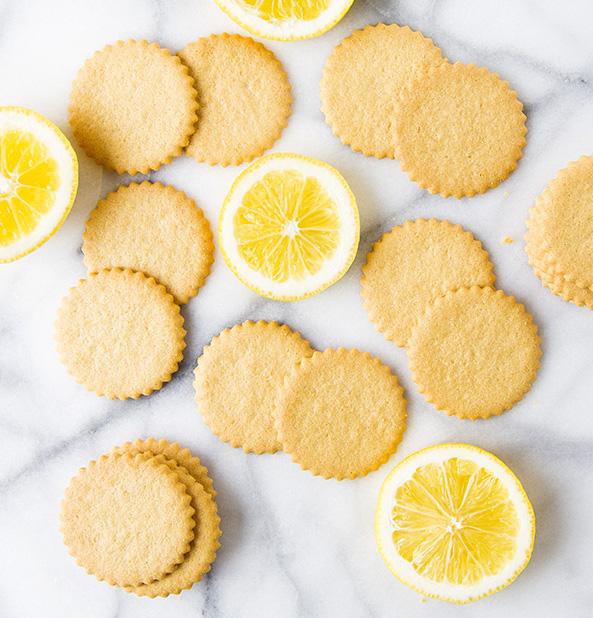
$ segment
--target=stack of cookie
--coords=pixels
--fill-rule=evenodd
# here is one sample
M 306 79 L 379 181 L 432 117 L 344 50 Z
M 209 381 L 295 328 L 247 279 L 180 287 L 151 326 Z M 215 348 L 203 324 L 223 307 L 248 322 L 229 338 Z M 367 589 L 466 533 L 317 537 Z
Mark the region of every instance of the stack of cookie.
M 243 323 L 226 330 L 212 340 L 198 360 L 194 383 L 198 407 L 206 423 L 220 439 L 249 453 L 273 453 L 281 449 L 288 453 L 301 467 L 325 478 L 350 479 L 365 475 L 381 466 L 396 449 L 402 437 L 406 423 L 406 403 L 401 386 L 389 368 L 367 353 L 356 350 L 332 349 L 316 352 L 304 338 L 284 325 L 261 321 Z
M 583 156 L 560 171 L 541 194 L 530 212 L 527 224 L 528 229 L 525 239 L 525 246 L 529 261 L 543 285 L 562 298 L 577 305 L 593 309 L 593 262 L 591 258 L 593 247 L 593 156 Z
M 397 158 L 411 179 L 432 193 L 458 197 L 471 196 L 497 186 L 513 171 L 522 155 L 527 130 L 522 105 L 508 83 L 486 69 L 460 63 L 450 64 L 431 40 L 407 27 L 379 24 L 355 32 L 336 47 L 326 63 L 321 84 L 322 109 L 329 125 L 343 143 L 368 156 Z
M 488 254 L 477 239 L 468 231 L 447 221 L 418 219 L 393 228 L 374 245 L 363 268 L 362 295 L 370 319 L 387 338 L 408 351 L 413 378 L 419 389 L 436 408 L 459 418 L 478 419 L 500 414 L 511 407 L 525 395 L 535 379 L 541 354 L 537 328 L 528 312 L 514 298 L 494 289 L 495 276 Z
M 210 569 L 219 547 L 220 530 L 214 488 L 207 470 L 189 450 L 163 440 L 147 439 L 125 444 L 81 469 L 66 488 L 61 515 L 61 527 L 65 544 L 80 566 L 99 579 L 138 595 L 152 597 L 178 594 L 200 580 Z

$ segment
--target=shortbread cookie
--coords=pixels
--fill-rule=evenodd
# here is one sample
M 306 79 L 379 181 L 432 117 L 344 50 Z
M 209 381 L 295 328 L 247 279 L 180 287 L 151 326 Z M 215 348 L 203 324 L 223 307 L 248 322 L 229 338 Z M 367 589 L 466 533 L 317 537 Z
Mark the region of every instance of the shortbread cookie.
M 143 272 L 154 277 L 172 293 L 178 303 L 184 304 L 195 295 L 209 273 L 213 258 L 214 246 L 209 224 L 203 213 L 185 193 L 159 183 L 144 182 L 121 186 L 118 190 L 107 195 L 90 215 L 83 238 L 84 261 L 89 272 L 96 272 L 106 268 L 121 267 Z
M 449 290 L 472 285 L 489 286 L 494 284 L 493 266 L 486 251 L 470 232 L 446 220 L 418 219 L 395 227 L 381 238 L 374 246 L 363 269 L 362 294 L 369 317 L 380 332 L 400 346 L 406 346 L 414 326 L 424 313 L 429 303 Z
M 408 348 L 412 376 L 420 391 L 436 408 L 459 418 L 478 419 L 497 415 L 509 409 L 526 394 L 535 379 L 539 366 L 541 351 L 537 328 L 530 314 L 512 297 L 492 288 L 475 286 L 452 291 L 436 299 L 414 329 Z
M 214 498 L 217 495 L 207 468 L 202 464 L 199 458 L 194 455 L 186 448 L 181 447 L 178 443 L 171 443 L 163 439 L 148 438 L 147 440 L 139 439 L 133 442 L 127 442 L 121 446 L 114 449 L 114 453 L 148 453 L 163 455 L 168 459 L 176 461 L 179 465 L 183 467 L 202 485 L 206 492 Z
M 565 279 L 580 288 L 593 290 L 593 260 L 591 259 L 593 244 L 593 156 L 584 156 L 560 171 L 554 180 L 552 180 L 538 199 L 530 214 L 529 226 L 532 231 L 537 232 L 532 241 L 532 253 L 545 263 L 549 272 L 562 275 Z
M 287 326 L 272 322 L 260 321 L 256 323 L 249 321 L 225 330 L 211 341 L 198 360 L 194 384 L 198 408 L 205 422 L 218 437 L 232 446 L 243 448 L 244 452 L 265 453 L 274 453 L 282 447 L 277 437 L 274 422 L 274 411 L 277 396 L 285 375 L 302 359 L 313 354 L 308 342 Z
M 527 129 L 522 104 L 507 82 L 486 69 L 470 65 L 444 63 L 425 72 L 400 97 L 396 110 L 395 134 L 396 156 L 411 179 L 430 192 L 455 197 L 472 196 L 496 186 L 508 177 L 516 167 L 525 146 Z
M 93 274 L 79 282 L 62 301 L 56 324 L 56 337 L 58 352 L 63 363 L 76 381 L 97 394 L 113 399 L 137 398 L 159 389 L 171 378 L 183 356 L 185 331 L 179 307 L 164 287 L 142 273 L 119 269 L 112 269 Z
M 98 461 L 93 461 L 73 478 L 66 490 L 61 513 L 61 526 L 65 544 L 81 566 L 101 580 L 120 586 L 135 586 L 157 580 L 172 572 L 184 559 L 194 535 L 195 520 L 190 496 L 177 474 L 162 462 L 147 454 L 102 456 Z
M 381 466 L 392 454 L 401 440 L 406 424 L 406 403 L 402 388 L 391 370 L 369 354 L 357 350 L 329 349 L 322 352 L 315 352 L 311 357 L 303 359 L 286 378 L 276 409 L 278 435 L 285 451 L 304 469 L 325 478 L 350 479 L 365 475 Z
M 222 34 L 199 39 L 185 47 L 179 55 L 194 77 L 200 103 L 199 124 L 185 152 L 199 162 L 205 162 L 211 165 L 237 165 L 254 159 L 272 146 L 288 123 L 292 100 L 290 84 L 282 65 L 273 53 L 263 45 L 250 38 L 238 35 Z
M 429 39 L 405 26 L 378 24 L 354 32 L 334 49 L 325 66 L 321 83 L 322 110 L 329 125 L 342 142 L 353 149 L 366 155 L 381 158 L 394 156 L 393 110 L 396 99 L 409 84 L 428 67 L 444 62 L 440 49 Z
M 215 559 L 217 550 L 220 546 L 219 539 L 221 534 L 219 526 L 220 520 L 214 500 L 187 470 L 177 462 L 162 455 L 155 455 L 155 461 L 166 464 L 186 487 L 191 499 L 191 505 L 195 511 L 196 526 L 195 537 L 188 552 L 183 561 L 174 571 L 153 582 L 134 587 L 125 588 L 128 592 L 132 592 L 140 596 L 157 597 L 166 597 L 171 594 L 178 594 L 184 590 L 191 588 L 193 584 L 199 582 L 205 573 L 209 571 Z
M 193 80 L 179 58 L 157 44 L 144 41 L 128 40 L 109 45 L 97 52 L 85 62 L 73 83 L 70 106 L 70 122 L 74 136 L 87 154 L 99 163 L 120 173 L 145 173 L 171 161 L 187 145 L 196 125 L 198 105 Z

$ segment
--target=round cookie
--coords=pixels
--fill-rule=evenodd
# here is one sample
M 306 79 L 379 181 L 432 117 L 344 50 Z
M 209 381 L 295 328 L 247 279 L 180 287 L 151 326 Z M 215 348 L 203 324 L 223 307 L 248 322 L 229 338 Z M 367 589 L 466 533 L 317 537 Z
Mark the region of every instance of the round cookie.
M 363 268 L 362 295 L 370 319 L 379 331 L 400 346 L 406 347 L 414 326 L 423 315 L 428 304 L 437 297 L 452 289 L 471 285 L 488 286 L 494 284 L 493 266 L 486 251 L 475 237 L 460 226 L 445 220 L 418 219 L 393 228 L 374 245 Z
M 395 138 L 396 156 L 411 179 L 430 192 L 455 197 L 472 196 L 496 186 L 508 177 L 515 168 L 522 155 L 527 131 L 522 104 L 506 81 L 486 69 L 472 65 L 443 63 L 420 76 L 400 98 L 396 107 Z
M 209 571 L 216 556 L 216 552 L 220 546 L 219 540 L 221 533 L 219 526 L 220 521 L 215 501 L 183 466 L 178 465 L 177 461 L 166 458 L 163 454 L 155 455 L 155 460 L 168 466 L 185 485 L 191 498 L 191 505 L 195 511 L 197 524 L 194 538 L 189 551 L 180 565 L 172 572 L 153 582 L 133 587 L 127 587 L 126 590 L 141 596 L 147 596 L 153 598 L 158 596 L 166 597 L 172 594 L 178 594 L 184 590 L 191 588 L 193 584 L 199 582 L 205 573 Z
M 460 418 L 475 419 L 497 415 L 509 409 L 526 394 L 535 379 L 539 367 L 541 352 L 537 328 L 530 314 L 512 297 L 492 288 L 475 286 L 452 291 L 435 300 L 414 330 L 408 348 L 412 376 L 420 392 L 438 409 Z
M 358 152 L 379 158 L 394 157 L 393 112 L 396 98 L 419 75 L 427 68 L 444 62 L 441 51 L 431 40 L 405 26 L 379 24 L 356 31 L 340 43 L 333 51 L 326 63 L 321 83 L 322 110 L 329 125 L 342 142 Z
M 238 35 L 222 34 L 199 39 L 185 47 L 179 55 L 194 77 L 200 103 L 199 124 L 185 152 L 199 162 L 205 162 L 211 165 L 237 165 L 254 159 L 272 146 L 287 125 L 292 103 L 291 88 L 285 71 L 276 56 L 263 45 L 250 38 Z
M 62 301 L 56 324 L 56 339 L 59 356 L 69 372 L 77 382 L 99 395 L 114 399 L 138 398 L 161 388 L 177 369 L 183 355 L 185 331 L 179 307 L 164 287 L 142 273 L 119 269 L 112 269 L 93 274 L 78 283 Z
M 87 154 L 99 163 L 120 173 L 137 174 L 155 170 L 179 154 L 188 143 L 197 121 L 197 103 L 193 80 L 179 58 L 156 44 L 145 41 L 128 40 L 109 45 L 97 52 L 85 62 L 73 83 L 70 105 L 70 123 L 74 136 Z
M 89 272 L 96 272 L 106 268 L 121 267 L 143 272 L 154 277 L 172 293 L 178 303 L 183 304 L 196 294 L 208 275 L 213 261 L 214 244 L 209 224 L 203 213 L 191 198 L 170 186 L 146 181 L 140 184 L 133 183 L 107 195 L 90 214 L 83 237 L 84 262 Z
M 93 461 L 73 478 L 66 490 L 61 513 L 61 527 L 65 543 L 79 565 L 98 578 L 113 585 L 133 586 L 157 580 L 170 573 L 183 561 L 194 535 L 194 510 L 190 504 L 191 499 L 178 475 L 160 461 L 147 454 L 134 456 L 127 454 L 101 457 L 98 461 Z
M 406 424 L 406 401 L 401 387 L 391 370 L 369 354 L 354 349 L 348 350 L 340 348 L 317 352 L 301 361 L 286 378 L 276 409 L 278 435 L 285 451 L 304 469 L 325 478 L 351 479 L 368 474 L 386 462 L 401 440 Z
M 558 173 L 539 197 L 530 214 L 529 223 L 530 229 L 535 231 L 532 244 L 532 253 L 536 254 L 547 266 L 547 271 L 562 275 L 564 279 L 580 288 L 593 290 L 593 264 L 591 258 L 593 246 L 593 156 L 584 156 L 569 165 Z
M 163 455 L 168 459 L 175 461 L 189 472 L 204 489 L 210 495 L 215 498 L 217 494 L 207 468 L 200 462 L 199 458 L 195 456 L 186 448 L 181 447 L 178 443 L 171 443 L 164 439 L 157 440 L 154 438 L 138 439 L 133 442 L 127 442 L 121 446 L 114 449 L 114 453 L 148 453 Z
M 255 322 L 247 321 L 222 332 L 205 347 L 196 367 L 194 386 L 199 410 L 210 429 L 222 440 L 249 453 L 274 453 L 283 447 L 278 440 L 274 423 L 274 410 L 277 396 L 285 375 L 302 359 L 312 354 L 312 349 L 307 341 L 287 326 L 272 322 Z

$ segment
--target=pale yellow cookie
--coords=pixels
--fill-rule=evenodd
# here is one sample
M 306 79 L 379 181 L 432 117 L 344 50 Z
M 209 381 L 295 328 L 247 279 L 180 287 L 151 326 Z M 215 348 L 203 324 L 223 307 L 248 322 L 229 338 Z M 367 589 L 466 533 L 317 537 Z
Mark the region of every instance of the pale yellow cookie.
M 183 304 L 196 294 L 208 275 L 213 261 L 214 246 L 210 226 L 203 213 L 190 197 L 172 187 L 146 181 L 141 184 L 133 183 L 107 195 L 90 214 L 83 237 L 84 262 L 89 272 L 96 272 L 106 268 L 121 267 L 143 272 L 154 277 L 172 293 L 178 303 Z
M 247 452 L 260 453 L 274 453 L 282 447 L 277 437 L 274 422 L 274 411 L 277 396 L 285 375 L 302 359 L 313 354 L 308 342 L 287 326 L 272 322 L 255 322 L 247 321 L 224 331 L 212 340 L 200 357 L 196 368 L 194 385 L 198 408 L 205 422 L 220 439 Z
M 485 68 L 472 65 L 444 63 L 425 72 L 402 95 L 396 107 L 394 141 L 396 148 L 396 156 L 411 179 L 430 192 L 455 197 L 472 196 L 496 186 L 506 179 L 515 168 L 522 155 L 527 131 L 522 104 L 507 82 Z
M 431 301 L 451 289 L 473 285 L 486 286 L 494 284 L 493 266 L 486 251 L 470 232 L 457 225 L 445 220 L 419 219 L 395 227 L 381 238 L 374 246 L 363 269 L 362 294 L 369 317 L 380 332 L 400 346 L 406 346 L 414 326 L 422 316 Z
M 73 478 L 66 490 L 61 513 L 61 527 L 65 543 L 79 565 L 98 578 L 118 586 L 135 586 L 157 580 L 172 572 L 184 559 L 194 535 L 195 520 L 190 495 L 177 474 L 162 462 L 148 454 L 102 456 L 98 461 L 93 461 Z
M 369 354 L 358 350 L 327 349 L 302 360 L 287 377 L 277 402 L 276 415 L 278 435 L 285 451 L 304 469 L 325 478 L 350 479 L 365 475 L 381 466 L 393 453 L 401 440 L 406 424 L 406 401 L 401 387 L 391 370 Z
M 171 443 L 164 439 L 157 440 L 154 438 L 138 439 L 133 442 L 127 442 L 121 446 L 114 449 L 113 453 L 143 453 L 147 452 L 155 454 L 162 454 L 168 459 L 176 461 L 179 465 L 183 467 L 202 485 L 206 492 L 215 498 L 217 494 L 215 490 L 207 468 L 201 463 L 200 459 L 191 453 L 188 448 L 183 448 L 177 443 Z
M 441 51 L 431 40 L 405 26 L 378 24 L 354 32 L 336 47 L 326 62 L 321 83 L 322 110 L 329 125 L 342 142 L 353 149 L 366 155 L 381 158 L 394 156 L 393 132 L 394 106 L 397 96 L 420 74 L 428 67 L 444 62 Z
M 492 288 L 475 286 L 451 291 L 435 300 L 413 331 L 408 348 L 412 376 L 420 392 L 438 409 L 460 418 L 477 419 L 497 415 L 509 409 L 527 393 L 535 379 L 540 363 L 541 351 L 537 328 L 530 314 L 512 297 Z
M 175 570 L 156 581 L 138 586 L 125 588 L 128 592 L 132 592 L 140 596 L 147 596 L 153 598 L 158 596 L 166 597 L 172 594 L 178 594 L 184 590 L 191 588 L 193 584 L 199 582 L 205 573 L 209 571 L 215 559 L 217 550 L 220 546 L 219 539 L 221 534 L 219 526 L 220 521 L 215 501 L 186 469 L 175 460 L 166 458 L 163 454 L 155 455 L 155 461 L 166 464 L 178 477 L 180 481 L 184 483 L 191 498 L 191 505 L 195 511 L 196 528 L 195 537 L 188 552 L 183 561 Z
M 533 233 L 531 252 L 546 264 L 546 270 L 563 276 L 565 280 L 581 288 L 593 290 L 593 262 L 591 258 L 593 247 L 593 156 L 584 156 L 569 165 L 558 173 L 537 200 L 535 206 L 530 213 L 528 226 Z
M 276 56 L 262 44 L 250 38 L 232 34 L 221 34 L 199 39 L 185 47 L 179 55 L 194 77 L 200 103 L 199 123 L 186 152 L 198 162 L 205 162 L 211 165 L 237 165 L 254 159 L 272 146 L 287 125 L 292 103 L 291 88 L 285 71 Z
M 159 389 L 171 378 L 183 356 L 185 331 L 179 307 L 164 287 L 142 273 L 119 269 L 111 269 L 92 274 L 72 289 L 62 302 L 56 324 L 56 339 L 59 356 L 69 372 L 76 381 L 97 394 L 113 399 L 137 398 Z
M 73 84 L 70 105 L 70 122 L 74 136 L 87 154 L 99 163 L 120 173 L 147 173 L 158 168 L 180 154 L 187 145 L 196 125 L 198 105 L 193 80 L 179 58 L 157 44 L 144 41 L 128 40 L 109 45 L 97 52 L 84 63 Z

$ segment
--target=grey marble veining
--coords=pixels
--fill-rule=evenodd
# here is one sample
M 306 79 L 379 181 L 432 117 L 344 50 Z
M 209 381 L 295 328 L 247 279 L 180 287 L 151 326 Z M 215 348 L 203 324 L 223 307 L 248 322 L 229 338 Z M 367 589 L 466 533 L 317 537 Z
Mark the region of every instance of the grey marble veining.
M 95 397 L 74 383 L 59 364 L 52 341 L 55 312 L 66 290 L 85 274 L 79 247 L 85 220 L 98 199 L 122 180 L 104 172 L 80 152 L 80 194 L 62 230 L 38 252 L 12 265 L 0 267 L 0 509 L 0 617 L 9 618 L 43 615 L 59 618 L 209 617 L 466 617 L 525 616 L 587 618 L 593 615 L 593 524 L 589 514 L 593 509 L 593 314 L 566 303 L 544 290 L 527 265 L 522 244 L 525 216 L 535 197 L 561 166 L 593 150 L 593 5 L 587 0 L 477 0 L 357 0 L 344 21 L 321 38 L 293 44 L 266 42 L 287 66 L 295 96 L 293 118 L 274 150 L 294 150 L 326 160 L 342 171 L 360 202 L 362 231 L 360 252 L 344 280 L 317 297 L 290 305 L 259 299 L 233 278 L 219 255 L 205 288 L 184 309 L 189 343 L 181 370 L 161 392 L 137 401 L 111 402 Z M 509 81 L 524 102 L 529 124 L 528 146 L 517 171 L 502 186 L 479 197 L 457 201 L 429 195 L 409 181 L 396 162 L 362 157 L 340 144 L 325 123 L 319 108 L 318 86 L 323 65 L 332 48 L 354 29 L 384 20 L 407 24 L 433 38 L 449 59 L 486 65 Z M 463 422 L 434 411 L 417 392 L 410 378 L 405 353 L 387 342 L 369 323 L 359 296 L 360 270 L 371 244 L 393 225 L 417 216 L 447 218 L 466 226 L 483 241 L 495 264 L 498 284 L 526 304 L 542 329 L 544 360 L 535 388 L 511 412 L 486 422 Z M 409 426 L 399 450 L 382 469 L 360 480 L 342 483 L 311 477 L 283 455 L 250 457 L 221 443 L 205 427 L 193 404 L 192 370 L 199 352 L 219 330 L 245 319 L 278 319 L 300 330 L 316 347 L 353 346 L 372 352 L 397 371 L 409 400 Z M 520 476 L 537 512 L 538 535 L 531 565 L 510 589 L 474 605 L 457 607 L 423 599 L 394 580 L 375 551 L 372 527 L 376 493 L 387 471 L 404 456 L 431 443 L 451 440 L 468 441 L 498 453 Z M 223 532 L 222 547 L 211 574 L 191 590 L 169 599 L 141 599 L 97 582 L 78 568 L 62 546 L 56 520 L 63 489 L 78 467 L 122 441 L 151 435 L 180 441 L 195 450 L 210 469 L 218 490 Z M 71 82 L 80 64 L 96 49 L 119 38 L 150 38 L 175 50 L 207 33 L 240 30 L 209 0 L 0 0 L 0 104 L 28 105 L 52 118 L 67 132 L 67 104 Z M 211 168 L 183 158 L 150 175 L 190 193 L 214 223 L 222 200 L 239 168 Z M 506 234 L 516 241 L 510 245 L 500 243 Z

